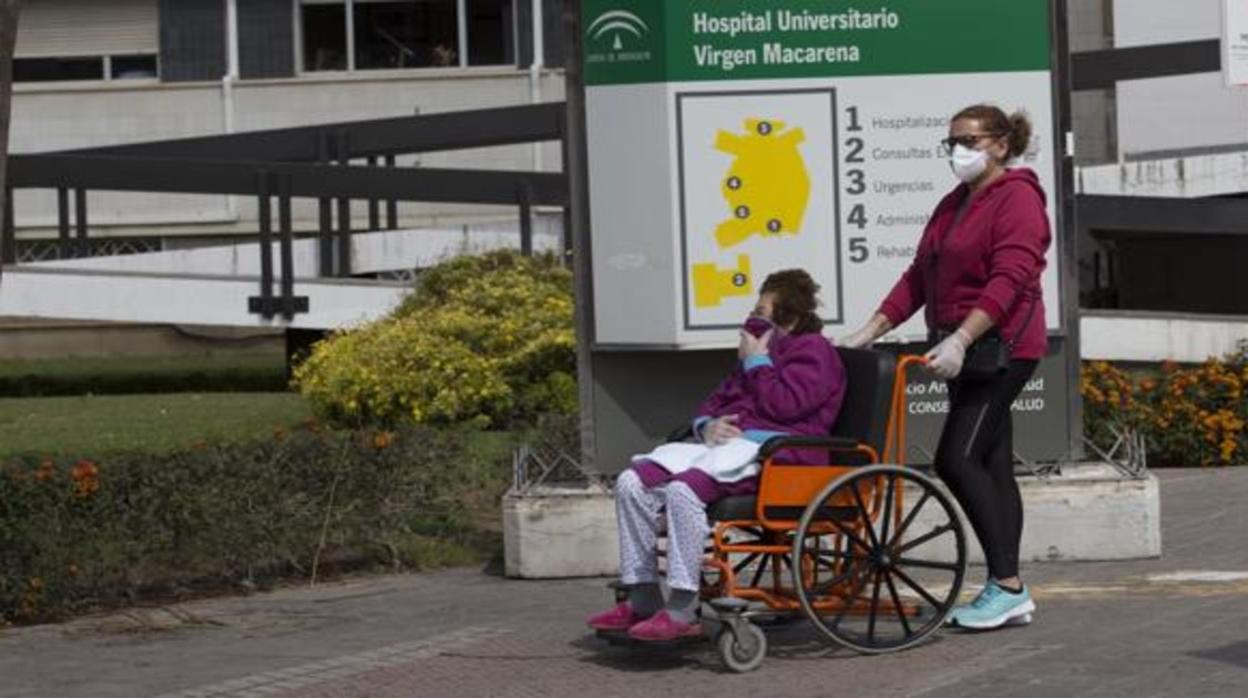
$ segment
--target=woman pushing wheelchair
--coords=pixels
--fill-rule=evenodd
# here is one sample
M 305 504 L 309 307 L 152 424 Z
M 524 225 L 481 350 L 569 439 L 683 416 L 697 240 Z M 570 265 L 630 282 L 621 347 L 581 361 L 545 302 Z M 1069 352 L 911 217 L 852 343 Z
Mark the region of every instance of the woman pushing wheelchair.
M 700 573 L 709 526 L 705 507 L 725 497 L 756 493 L 760 467 L 756 455 L 766 439 L 780 435 L 826 436 L 837 418 L 846 387 L 846 372 L 834 347 L 821 334 L 823 324 L 817 312 L 819 287 L 806 271 L 793 269 L 770 274 L 762 285 L 756 306 L 742 327 L 737 366 L 697 410 L 691 424 L 693 440 L 663 444 L 646 454 L 632 457 L 632 466 L 616 480 L 616 503 L 619 528 L 621 583 L 630 588 L 627 600 L 587 620 L 595 630 L 624 631 L 637 641 L 663 642 L 702 634 L 697 616 Z M 667 599 L 659 587 L 657 544 L 660 530 L 667 530 Z M 786 460 L 782 451 L 775 460 Z
M 867 324 L 838 343 L 849 348 L 865 347 L 924 307 L 934 345 L 927 355 L 929 369 L 949 383 L 950 408 L 934 458 L 934 467 L 961 505 L 986 554 L 990 577 L 975 601 L 952 611 L 951 624 L 981 630 L 1031 622 L 1035 604 L 1019 576 L 1019 551 L 1024 511 L 1013 469 L 1011 406 L 1034 371 L 1047 346 L 1040 279 L 1051 238 L 1044 193 L 1035 174 L 1027 168 L 1008 169 L 1007 164 L 1026 151 L 1033 127 L 1022 112 L 1008 116 L 994 105 L 973 105 L 952 117 L 948 137 L 942 141 L 954 173 L 962 182 L 937 205 L 920 240 L 914 260 Z

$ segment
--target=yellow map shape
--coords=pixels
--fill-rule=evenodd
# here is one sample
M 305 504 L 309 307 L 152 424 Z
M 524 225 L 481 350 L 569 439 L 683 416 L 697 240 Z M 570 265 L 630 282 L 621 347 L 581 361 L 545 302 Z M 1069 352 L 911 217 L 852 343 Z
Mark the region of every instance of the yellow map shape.
M 717 226 L 716 239 L 721 248 L 734 246 L 756 234 L 764 236 L 795 235 L 800 231 L 810 194 L 810 181 L 808 172 L 798 147 L 804 140 L 804 132 L 799 127 L 782 132 L 786 123 L 777 120 L 750 118 L 745 120 L 746 136 L 718 130 L 715 148 L 735 157 L 727 176 L 721 184 L 722 193 L 732 207 L 732 217 Z
M 718 306 L 726 296 L 749 296 L 752 292 L 750 272 L 750 259 L 748 255 L 739 255 L 736 269 L 718 269 L 714 263 L 694 263 L 692 270 L 695 306 L 701 308 Z

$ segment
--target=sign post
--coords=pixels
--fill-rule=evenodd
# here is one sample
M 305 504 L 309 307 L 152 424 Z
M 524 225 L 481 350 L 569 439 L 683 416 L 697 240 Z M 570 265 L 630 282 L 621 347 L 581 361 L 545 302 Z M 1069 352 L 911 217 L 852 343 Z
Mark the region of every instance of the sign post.
M 1061 340 L 1075 322 L 1064 260 L 1064 142 L 1055 92 L 1054 5 L 1048 0 L 946 0 L 895 0 L 884 6 L 863 1 L 779 0 L 763 3 L 710 0 L 582 0 L 580 42 L 587 144 L 588 200 L 593 297 L 590 327 L 580 329 L 592 338 L 595 390 L 589 407 L 600 470 L 613 471 L 679 421 L 731 366 L 739 327 L 769 272 L 802 266 L 822 285 L 821 306 L 828 337 L 842 335 L 867 319 L 910 262 L 929 214 L 940 197 L 957 183 L 937 143 L 948 133 L 948 117 L 966 105 L 983 102 L 1028 112 L 1036 129 L 1032 146 L 1017 164 L 1034 169 L 1047 193 L 1056 237 L 1042 281 L 1054 359 L 1020 402 L 1019 443 L 1037 447 L 1027 456 L 1034 461 L 1068 456 L 1071 442 L 1069 351 L 1078 351 Z M 927 332 L 917 316 L 885 339 L 897 343 L 920 341 Z M 934 434 L 941 410 L 920 400 L 916 420 L 931 419 Z

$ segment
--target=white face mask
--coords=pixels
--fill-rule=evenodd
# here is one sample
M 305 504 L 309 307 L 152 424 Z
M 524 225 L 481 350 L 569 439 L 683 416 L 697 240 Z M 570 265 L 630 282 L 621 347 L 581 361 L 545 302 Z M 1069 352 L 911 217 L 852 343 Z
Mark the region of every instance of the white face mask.
M 988 154 L 983 151 L 970 149 L 960 144 L 955 146 L 950 158 L 950 165 L 956 177 L 964 183 L 969 183 L 975 180 L 984 173 L 988 166 Z

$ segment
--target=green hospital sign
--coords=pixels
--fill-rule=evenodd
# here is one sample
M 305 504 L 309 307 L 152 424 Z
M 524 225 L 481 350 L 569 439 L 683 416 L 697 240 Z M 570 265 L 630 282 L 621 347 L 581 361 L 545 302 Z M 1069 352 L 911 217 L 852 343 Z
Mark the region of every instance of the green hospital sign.
M 1048 0 L 894 0 L 887 2 L 812 0 L 782 0 L 775 2 L 728 0 L 585 0 L 585 72 L 588 85 L 689 81 L 1045 70 L 1049 67 Z

